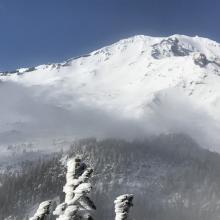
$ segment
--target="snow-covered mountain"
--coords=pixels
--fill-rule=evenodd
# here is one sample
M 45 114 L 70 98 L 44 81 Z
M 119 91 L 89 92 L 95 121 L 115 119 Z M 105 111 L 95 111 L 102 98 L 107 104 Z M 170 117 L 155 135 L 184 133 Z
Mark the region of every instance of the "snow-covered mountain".
M 0 110 L 0 141 L 5 142 L 9 140 L 20 140 L 28 137 L 57 136 L 71 135 L 88 136 L 92 135 L 126 137 L 132 138 L 149 134 L 184 132 L 191 135 L 202 145 L 213 149 L 218 150 L 220 123 L 220 44 L 206 38 L 177 35 L 163 38 L 143 36 L 141 35 L 122 40 L 112 45 L 100 49 L 83 56 L 71 59 L 62 63 L 43 65 L 31 68 L 24 68 L 11 72 L 0 73 L 0 99 L 3 104 Z

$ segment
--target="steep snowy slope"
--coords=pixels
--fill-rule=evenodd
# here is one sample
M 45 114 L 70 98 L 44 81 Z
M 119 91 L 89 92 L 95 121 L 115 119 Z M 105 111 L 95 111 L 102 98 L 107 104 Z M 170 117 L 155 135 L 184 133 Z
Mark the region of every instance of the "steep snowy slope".
M 219 140 L 217 135 L 220 130 L 220 48 L 220 44 L 205 38 L 174 35 L 166 38 L 160 38 L 144 36 L 137 36 L 120 41 L 110 46 L 105 47 L 82 57 L 71 59 L 65 62 L 57 64 L 43 65 L 33 68 L 25 68 L 9 73 L 0 73 L 0 98 L 4 104 L 0 112 L 0 139 L 8 135 L 16 139 L 20 136 L 35 136 L 64 134 L 87 135 L 122 136 L 132 137 L 164 132 L 185 132 L 190 134 L 203 144 L 217 149 Z

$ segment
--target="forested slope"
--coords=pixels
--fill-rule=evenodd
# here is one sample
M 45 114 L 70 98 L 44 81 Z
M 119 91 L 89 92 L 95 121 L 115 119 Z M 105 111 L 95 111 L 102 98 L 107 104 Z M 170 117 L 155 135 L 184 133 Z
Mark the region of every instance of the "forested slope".
M 21 174 L 5 174 L 1 176 L 0 199 L 0 218 L 3 219 L 8 216 L 13 215 L 18 217 L 14 219 L 21 219 L 31 211 L 38 203 L 48 199 L 56 199 L 56 203 L 63 200 L 62 188 L 65 183 L 65 163 L 68 157 L 76 155 L 81 155 L 82 159 L 88 164 L 94 168 L 92 199 L 95 201 L 97 208 L 95 215 L 98 220 L 104 219 L 108 220 L 113 219 L 114 212 L 113 207 L 113 202 L 116 196 L 125 193 L 131 193 L 135 195 L 134 206 L 131 213 L 131 217 L 135 219 L 173 219 L 214 220 L 220 215 L 220 155 L 200 148 L 195 142 L 186 136 L 182 135 L 164 135 L 146 140 L 129 142 L 121 140 L 115 140 L 111 139 L 99 141 L 95 139 L 86 139 L 73 143 L 69 151 L 65 153 L 55 154 L 48 159 L 42 159 L 32 162 L 24 162 Z

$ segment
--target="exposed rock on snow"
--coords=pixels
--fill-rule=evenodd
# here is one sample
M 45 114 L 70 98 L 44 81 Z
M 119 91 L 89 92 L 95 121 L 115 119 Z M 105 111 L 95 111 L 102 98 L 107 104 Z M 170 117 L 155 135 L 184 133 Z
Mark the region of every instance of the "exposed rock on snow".
M 196 53 L 193 55 L 193 59 L 195 64 L 201 66 L 199 67 L 203 67 L 207 65 L 208 63 L 208 61 L 205 55 L 206 54 L 200 53 Z
M 193 52 L 193 48 L 185 48 L 183 44 L 182 46 L 177 38 L 169 38 L 164 40 L 163 40 L 159 43 L 153 45 L 152 55 L 155 59 L 161 59 L 166 57 L 177 56 L 186 56 Z

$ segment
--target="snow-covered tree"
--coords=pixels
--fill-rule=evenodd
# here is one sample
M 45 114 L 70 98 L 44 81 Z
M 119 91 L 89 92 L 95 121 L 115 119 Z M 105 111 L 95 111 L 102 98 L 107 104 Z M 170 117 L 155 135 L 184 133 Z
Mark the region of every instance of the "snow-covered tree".
M 33 217 L 32 217 L 28 220 L 45 220 L 47 215 L 50 213 L 50 208 L 52 201 L 50 200 L 46 201 L 45 201 L 40 204 L 39 207 Z
M 67 164 L 66 184 L 63 189 L 65 193 L 65 202 L 57 206 L 53 214 L 58 216 L 56 220 L 71 220 L 88 219 L 92 219 L 89 213 L 90 210 L 97 209 L 92 201 L 87 195 L 91 192 L 92 186 L 88 181 L 93 171 L 92 169 L 87 167 L 85 163 L 84 164 L 78 156 L 69 160 Z
M 133 197 L 135 197 L 131 194 L 124 194 L 126 195 L 122 195 L 116 198 L 115 202 L 114 200 L 115 208 L 115 214 L 116 212 L 115 220 L 127 220 L 128 218 L 129 211 L 130 209 L 133 205 Z
M 88 196 L 91 191 L 92 187 L 89 181 L 90 177 L 93 172 L 93 170 L 83 163 L 79 157 L 71 158 L 67 163 L 66 183 L 63 189 L 65 195 L 65 199 L 63 203 L 59 204 L 56 208 L 53 213 L 57 217 L 56 220 L 92 220 L 92 216 L 90 215 L 90 211 L 96 209 L 96 208 L 92 200 Z M 115 220 L 127 220 L 129 212 L 130 207 L 134 205 L 132 203 L 133 199 L 133 195 L 129 194 L 118 196 L 114 202 L 115 204 L 115 211 L 116 215 Z M 37 211 L 33 217 L 28 220 L 46 220 L 46 218 L 50 213 L 51 205 L 52 201 L 51 200 L 41 203 Z

